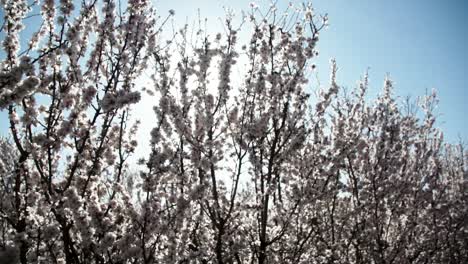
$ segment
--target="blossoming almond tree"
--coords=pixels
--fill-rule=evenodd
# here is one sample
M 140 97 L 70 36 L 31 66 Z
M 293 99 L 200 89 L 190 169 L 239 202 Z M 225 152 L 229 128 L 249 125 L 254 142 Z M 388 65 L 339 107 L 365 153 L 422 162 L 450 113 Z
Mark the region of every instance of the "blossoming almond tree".
M 332 61 L 330 85 L 318 91 L 315 99 L 308 91 L 308 74 L 312 67 L 320 32 L 327 23 L 327 17 L 316 14 L 309 3 L 279 11 L 274 5 L 263 11 L 253 4 L 238 22 L 229 9 L 223 23 L 224 33 L 209 35 L 201 20 L 198 27 L 184 27 L 164 42 L 162 28 L 175 11 L 161 17 L 146 0 L 115 1 L 105 0 L 30 2 L 6 0 L 1 2 L 4 19 L 2 30 L 3 51 L 0 72 L 0 108 L 8 114 L 9 139 L 0 139 L 1 156 L 0 163 L 0 262 L 15 263 L 459 263 L 468 262 L 467 189 L 467 155 L 461 146 L 445 145 L 432 112 L 437 97 L 430 95 L 421 100 L 422 115 L 401 108 L 392 94 L 393 82 L 387 78 L 382 93 L 374 103 L 364 100 L 368 86 L 367 75 L 349 95 L 337 84 L 338 66 Z M 147 144 L 144 139 L 134 139 L 138 125 L 131 117 L 131 108 L 139 102 L 143 89 L 136 84 L 140 75 L 151 72 L 154 88 L 144 91 L 155 95 L 153 123 L 154 127 L 148 137 L 151 150 L 136 173 L 129 170 L 128 164 L 138 144 Z M 39 28 L 25 41 L 19 37 L 31 14 L 38 10 L 42 18 Z M 246 44 L 241 36 L 245 27 L 252 29 Z
M 154 42 L 158 34 L 152 9 L 147 1 L 129 1 L 125 8 L 112 1 L 84 1 L 80 3 L 72 1 L 44 1 L 39 5 L 35 2 L 2 0 L 4 18 L 3 57 L 1 68 L 0 107 L 9 114 L 10 135 L 13 141 L 17 156 L 14 172 L 9 172 L 13 180 L 2 202 L 2 219 L 7 226 L 1 246 L 15 250 L 21 263 L 49 263 L 54 262 L 81 263 L 93 261 L 106 262 L 116 258 L 125 258 L 118 244 L 125 244 L 126 218 L 124 199 L 130 199 L 121 190 L 126 160 L 136 144 L 131 137 L 133 129 L 128 124 L 128 106 L 137 102 L 140 97 L 133 81 L 144 68 L 148 57 L 143 51 Z M 33 32 L 25 47 L 21 47 L 20 33 L 31 10 L 40 11 L 42 22 L 37 32 Z

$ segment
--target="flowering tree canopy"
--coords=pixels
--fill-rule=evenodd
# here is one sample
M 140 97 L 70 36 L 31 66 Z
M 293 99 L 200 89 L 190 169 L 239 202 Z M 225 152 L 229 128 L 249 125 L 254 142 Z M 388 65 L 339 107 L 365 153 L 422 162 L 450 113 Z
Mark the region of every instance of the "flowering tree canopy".
M 310 3 L 279 11 L 275 6 L 261 11 L 253 4 L 237 23 L 229 9 L 223 22 L 224 32 L 210 35 L 203 26 L 184 27 L 168 37 L 162 30 L 175 12 L 159 15 L 147 0 L 129 0 L 125 3 L 111 0 L 53 1 L 2 0 L 3 25 L 1 29 L 0 110 L 8 113 L 8 121 L 1 120 L 1 126 L 9 127 L 9 137 L 0 139 L 0 263 L 259 263 L 468 263 L 468 155 L 461 145 L 447 145 L 435 125 L 434 106 L 438 101 L 434 93 L 418 101 L 419 114 L 409 105 L 402 107 L 392 94 L 394 83 L 387 77 L 382 92 L 374 102 L 365 99 L 368 83 L 367 73 L 355 89 L 347 93 L 337 83 L 338 66 L 332 59 L 330 84 L 318 90 L 315 97 L 308 91 L 310 71 L 315 69 L 316 44 L 328 18 L 315 13 Z M 135 137 L 139 122 L 130 115 L 144 93 L 154 97 L 153 115 L 147 119 L 153 126 L 147 140 Z M 138 144 L 150 144 L 150 151 L 137 171 L 128 168 Z M 40 12 L 41 25 L 24 40 L 24 27 L 33 12 Z M 152 87 L 140 88 L 138 79 L 150 73 Z M 239 36 L 245 26 L 251 30 L 245 44 Z

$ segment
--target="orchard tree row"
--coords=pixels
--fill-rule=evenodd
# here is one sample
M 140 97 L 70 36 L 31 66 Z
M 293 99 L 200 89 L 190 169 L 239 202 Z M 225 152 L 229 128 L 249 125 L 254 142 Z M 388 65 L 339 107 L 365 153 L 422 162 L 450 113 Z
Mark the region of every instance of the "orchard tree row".
M 0 120 L 2 129 L 9 131 L 0 143 L 0 263 L 108 264 L 146 263 L 468 263 L 468 155 L 461 145 L 445 144 L 441 131 L 436 128 L 434 108 L 438 100 L 433 93 L 413 102 L 401 102 L 392 94 L 393 82 L 386 77 L 381 94 L 374 100 L 367 98 L 368 78 L 366 73 L 355 88 L 347 91 L 337 84 L 338 66 L 331 60 L 331 77 L 328 84 L 315 88 L 311 80 L 320 32 L 327 24 L 327 17 L 316 13 L 310 4 L 290 5 L 285 11 L 274 7 L 260 9 L 254 5 L 237 17 L 227 9 L 222 33 L 207 32 L 204 19 L 175 31 L 170 25 L 176 12 L 161 14 L 146 0 L 115 1 L 111 0 L 53 1 L 1 0 L 0 108 L 9 118 Z M 153 96 L 155 104 L 141 122 L 151 123 L 153 128 L 146 138 L 136 138 L 139 123 L 132 114 L 143 96 Z M 129 167 L 139 157 L 138 146 L 150 144 L 150 153 L 140 160 L 138 170 Z M 142 77 L 152 84 L 142 88 Z

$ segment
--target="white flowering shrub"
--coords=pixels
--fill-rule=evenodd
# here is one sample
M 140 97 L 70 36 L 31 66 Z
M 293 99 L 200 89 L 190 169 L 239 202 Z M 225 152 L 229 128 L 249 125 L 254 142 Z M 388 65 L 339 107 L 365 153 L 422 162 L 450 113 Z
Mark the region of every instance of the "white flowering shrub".
M 393 82 L 386 78 L 382 94 L 373 103 L 365 99 L 368 83 L 367 75 L 351 93 L 345 93 L 337 83 L 338 68 L 332 60 L 331 83 L 314 97 L 307 90 L 320 33 L 327 24 L 327 17 L 317 15 L 309 4 L 278 11 L 274 5 L 262 11 L 254 3 L 238 22 L 229 10 L 223 23 L 224 32 L 210 35 L 202 25 L 182 28 L 165 41 L 162 29 L 175 11 L 159 15 L 147 0 L 115 1 L 111 0 L 53 1 L 2 0 L 2 9 L 0 84 L 0 110 L 8 113 L 8 137 L 0 140 L 0 263 L 259 263 L 468 263 L 467 155 L 462 146 L 445 144 L 442 134 L 435 126 L 434 107 L 437 98 L 433 93 L 420 101 L 421 115 L 400 106 L 392 94 Z M 132 108 L 139 103 L 143 92 L 155 97 L 154 116 L 146 119 L 154 125 L 147 139 L 135 138 L 139 123 L 130 118 Z M 151 152 L 141 162 L 139 171 L 130 171 L 129 165 L 138 144 L 149 144 Z M 32 12 L 40 12 L 42 24 L 24 40 L 24 27 Z M 152 89 L 143 89 L 137 85 L 137 78 L 151 72 Z M 245 27 L 252 30 L 245 44 L 240 36 Z

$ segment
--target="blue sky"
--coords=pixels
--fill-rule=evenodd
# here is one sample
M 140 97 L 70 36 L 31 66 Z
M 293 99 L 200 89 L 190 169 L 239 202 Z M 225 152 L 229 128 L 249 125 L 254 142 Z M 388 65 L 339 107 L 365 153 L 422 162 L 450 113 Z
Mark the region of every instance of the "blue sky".
M 465 103 L 468 98 L 468 52 L 466 48 L 468 43 L 468 20 L 465 13 L 468 9 L 468 1 L 405 0 L 383 1 L 347 1 L 330 0 L 326 1 L 317 1 L 317 9 L 329 13 L 331 22 L 329 29 L 323 34 L 319 45 L 321 52 L 320 61 L 335 56 L 340 68 L 339 77 L 342 85 L 352 85 L 354 80 L 368 67 L 370 67 L 371 88 L 376 92 L 381 88 L 383 78 L 387 72 L 396 83 L 396 95 L 403 96 L 410 95 L 414 97 L 425 94 L 427 90 L 436 89 L 440 99 L 438 111 L 440 115 L 438 125 L 443 129 L 447 141 L 455 142 L 459 135 L 462 139 L 467 140 L 468 105 Z
M 357 81 L 367 68 L 370 68 L 370 94 L 374 96 L 380 92 L 384 77 L 388 72 L 395 83 L 396 89 L 395 94 L 402 97 L 423 95 L 434 87 L 437 91 L 440 101 L 438 110 L 439 116 L 438 126 L 442 128 L 446 139 L 450 142 L 456 142 L 459 136 L 468 142 L 467 124 L 468 105 L 465 103 L 468 97 L 468 17 L 463 14 L 468 11 L 468 2 L 460 0 L 443 1 L 429 0 L 396 0 L 390 1 L 362 0 L 358 1 L 344 0 L 316 0 L 312 1 L 317 13 L 329 13 L 330 25 L 321 35 L 318 47 L 321 54 L 317 60 L 319 78 L 322 83 L 328 81 L 329 68 L 328 63 L 330 58 L 336 58 L 339 69 L 338 77 L 340 85 L 351 88 L 355 86 Z M 241 0 L 232 1 L 224 0 L 172 0 L 172 1 L 155 1 L 156 8 L 164 14 L 173 8 L 176 12 L 175 20 L 182 25 L 186 20 L 193 21 L 200 7 L 201 16 L 208 18 L 209 30 L 219 30 L 219 18 L 224 16 L 223 6 L 228 6 L 235 10 L 248 9 L 251 1 Z M 5 113 L 0 113 L 0 133 L 5 134 L 7 127 Z M 268 0 L 255 1 L 261 8 L 270 5 Z M 280 7 L 288 5 L 288 1 L 278 1 Z M 30 23 L 35 23 L 31 18 Z
M 458 141 L 458 136 L 468 142 L 468 106 L 466 102 L 468 95 L 468 18 L 465 14 L 468 10 L 468 1 L 458 0 L 443 1 L 437 0 L 394 0 L 390 1 L 364 0 L 357 1 L 345 0 L 317 0 L 311 1 L 317 13 L 328 13 L 331 25 L 321 34 L 318 46 L 320 55 L 317 61 L 319 76 L 321 83 L 328 81 L 330 58 L 336 58 L 339 67 L 338 78 L 341 85 L 352 89 L 368 67 L 370 76 L 370 95 L 374 96 L 381 91 L 384 78 L 388 73 L 395 83 L 395 94 L 403 98 L 409 95 L 414 98 L 421 96 L 435 88 L 440 100 L 437 112 L 439 116 L 437 125 L 443 130 L 446 140 L 453 143 Z M 195 18 L 198 6 L 202 17 L 208 17 L 212 27 L 218 23 L 217 17 L 224 16 L 223 6 L 228 6 L 235 10 L 248 9 L 251 1 L 245 0 L 230 1 L 226 0 L 208 0 L 190 1 L 175 0 L 155 2 L 162 13 L 170 9 L 176 9 L 176 19 L 184 23 L 186 17 Z M 260 0 L 256 4 L 261 8 L 269 6 L 270 1 Z M 280 6 L 286 6 L 289 1 L 278 1 Z M 292 1 L 297 4 L 302 1 Z

